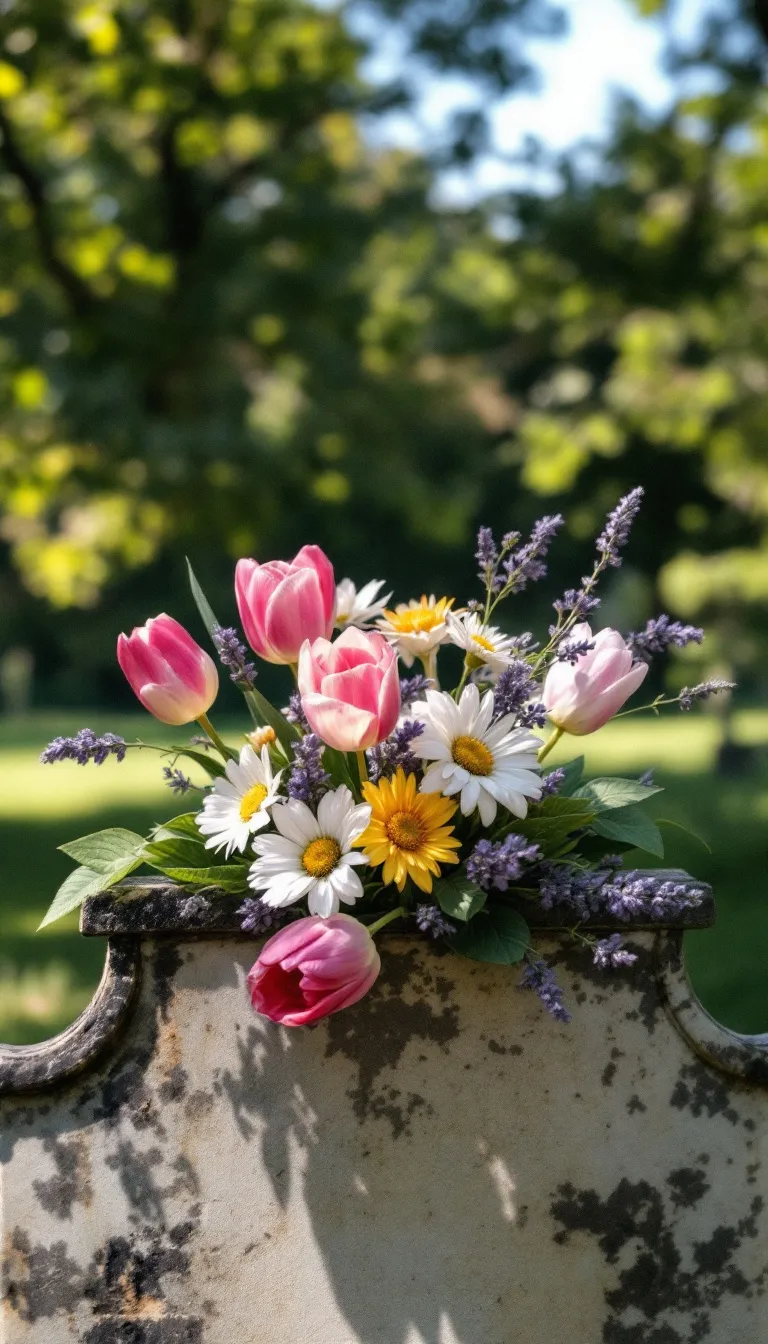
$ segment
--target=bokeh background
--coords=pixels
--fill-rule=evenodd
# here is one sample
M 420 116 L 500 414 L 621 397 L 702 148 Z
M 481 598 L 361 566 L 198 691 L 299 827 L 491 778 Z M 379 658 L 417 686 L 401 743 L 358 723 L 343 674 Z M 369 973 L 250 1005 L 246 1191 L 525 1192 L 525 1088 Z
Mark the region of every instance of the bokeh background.
M 604 587 L 601 623 L 636 628 L 661 610 L 707 626 L 707 641 L 655 670 L 654 691 L 720 675 L 739 681 L 738 694 L 705 713 L 619 722 L 585 743 L 591 771 L 657 769 L 657 815 L 706 837 L 711 852 L 669 824 L 667 861 L 714 882 L 720 910 L 716 929 L 689 937 L 688 958 L 695 985 L 714 1014 L 742 1031 L 768 1030 L 768 712 L 765 705 L 768 583 L 768 13 L 759 0 L 337 0 L 0 0 L 0 1040 L 36 1040 L 72 1020 L 97 981 L 103 949 L 64 925 L 33 931 L 69 865 L 55 845 L 110 823 L 140 830 L 180 809 L 148 756 L 94 768 L 39 766 L 36 754 L 49 737 L 87 725 L 161 741 L 162 734 L 136 708 L 113 660 L 116 633 L 165 608 L 200 633 L 183 568 L 188 553 L 220 615 L 232 619 L 231 570 L 238 556 L 287 557 L 308 539 L 328 549 L 341 576 L 386 578 L 400 600 L 422 591 L 472 596 L 476 525 L 523 529 L 544 512 L 568 516 L 547 580 L 506 610 L 510 629 L 548 623 L 548 603 L 585 572 L 604 512 L 635 483 L 648 492 L 626 564 Z M 237 733 L 236 699 L 224 695 L 221 726 Z M 266 673 L 263 687 L 280 701 L 281 687 Z

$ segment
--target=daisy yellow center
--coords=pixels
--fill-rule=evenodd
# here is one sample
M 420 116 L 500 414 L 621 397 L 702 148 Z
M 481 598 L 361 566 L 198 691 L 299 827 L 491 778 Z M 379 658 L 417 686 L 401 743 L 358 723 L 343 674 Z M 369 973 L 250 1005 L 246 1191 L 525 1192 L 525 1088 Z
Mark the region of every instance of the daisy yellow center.
M 475 634 L 473 637 L 473 643 L 479 646 L 483 649 L 489 652 L 495 652 L 495 647 L 493 643 L 484 636 Z
M 488 747 L 479 738 L 463 735 L 455 738 L 452 744 L 452 755 L 454 762 L 473 775 L 480 776 L 487 776 L 492 773 L 494 765 L 494 758 Z
M 341 856 L 341 847 L 335 838 L 324 836 L 312 840 L 302 854 L 302 863 L 307 873 L 314 878 L 323 878 L 328 876 L 336 867 Z
M 418 818 L 412 813 L 405 811 L 396 811 L 389 819 L 386 824 L 386 832 L 392 843 L 402 850 L 415 851 L 421 846 L 424 840 L 424 827 Z
M 443 622 L 444 617 L 433 608 L 423 608 L 418 607 L 395 613 L 390 618 L 390 622 L 400 633 L 413 633 L 430 631 Z
M 258 782 L 246 791 L 241 800 L 239 809 L 240 817 L 243 822 L 248 822 L 260 808 L 268 794 L 268 788 Z

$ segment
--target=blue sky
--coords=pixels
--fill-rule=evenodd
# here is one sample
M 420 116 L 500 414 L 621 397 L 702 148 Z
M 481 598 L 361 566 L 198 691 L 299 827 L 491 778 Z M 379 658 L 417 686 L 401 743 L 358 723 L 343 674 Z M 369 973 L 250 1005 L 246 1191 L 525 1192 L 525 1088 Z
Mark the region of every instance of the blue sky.
M 527 135 L 535 135 L 550 149 L 561 150 L 584 138 L 600 138 L 606 133 L 614 90 L 630 90 L 647 108 L 662 109 L 671 99 L 671 85 L 661 66 L 665 35 L 664 20 L 639 18 L 631 0 L 559 0 L 569 19 L 569 34 L 563 39 L 530 41 L 527 51 L 542 75 L 539 91 L 529 94 L 517 94 L 502 102 L 492 113 L 495 142 L 503 155 L 518 151 Z M 396 114 L 379 120 L 374 132 L 376 142 L 415 147 L 435 133 L 451 112 L 471 104 L 474 96 L 468 84 L 458 79 L 426 80 L 417 118 Z M 440 193 L 444 200 L 464 201 L 521 180 L 521 171 L 488 156 L 469 173 L 445 174 Z M 673 19 L 676 36 L 691 36 L 708 6 L 707 0 L 678 0 Z M 372 76 L 390 73 L 399 56 L 394 46 L 380 43 L 376 57 L 368 64 Z

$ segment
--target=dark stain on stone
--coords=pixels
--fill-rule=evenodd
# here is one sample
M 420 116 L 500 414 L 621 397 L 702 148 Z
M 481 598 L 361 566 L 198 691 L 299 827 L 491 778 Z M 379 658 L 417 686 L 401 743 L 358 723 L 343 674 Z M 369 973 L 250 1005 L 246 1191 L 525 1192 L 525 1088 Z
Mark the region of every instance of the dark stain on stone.
M 37 1199 L 45 1210 L 63 1220 L 71 1220 L 74 1204 L 90 1205 L 93 1193 L 90 1177 L 90 1165 L 86 1137 L 76 1136 L 67 1141 L 52 1137 L 46 1138 L 43 1143 L 43 1151 L 52 1156 L 56 1169 L 56 1174 L 47 1180 L 34 1180 L 33 1186 Z
M 758 1236 L 757 1218 L 762 1210 L 762 1200 L 753 1201 L 749 1213 L 732 1227 L 717 1228 L 708 1241 L 693 1244 L 694 1270 L 684 1268 L 683 1253 L 676 1240 L 676 1209 L 699 1202 L 707 1191 L 702 1172 L 679 1169 L 670 1173 L 665 1184 L 670 1192 L 671 1213 L 662 1192 L 647 1181 L 631 1182 L 625 1178 L 604 1198 L 594 1189 L 579 1190 L 570 1183 L 560 1186 L 549 1211 L 561 1229 L 553 1237 L 558 1244 L 567 1244 L 576 1232 L 593 1237 L 605 1262 L 616 1267 L 616 1285 L 603 1291 L 609 1313 L 603 1325 L 602 1344 L 673 1344 L 685 1344 L 705 1338 L 711 1329 L 710 1314 L 727 1296 L 742 1296 L 750 1285 L 734 1259 L 745 1237 Z
M 636 1113 L 645 1113 L 647 1110 L 647 1106 L 645 1105 L 637 1094 L 633 1094 L 627 1102 L 626 1109 L 628 1114 L 632 1115 Z
M 520 1045 L 515 1043 L 508 1046 L 504 1046 L 491 1038 L 488 1042 L 488 1050 L 492 1053 L 500 1055 L 504 1055 L 519 1056 L 523 1054 L 523 1049 Z
M 732 1124 L 739 1123 L 739 1116 L 732 1104 L 732 1090 L 727 1081 L 701 1062 L 697 1060 L 683 1066 L 670 1098 L 670 1105 L 680 1110 L 688 1109 L 697 1118 L 705 1114 L 710 1118 L 721 1115 Z
M 710 1188 L 704 1171 L 694 1167 L 687 1168 L 683 1167 L 671 1172 L 667 1179 L 672 1204 L 675 1209 L 694 1207 L 703 1197 Z
M 176 975 L 183 964 L 183 959 L 176 944 L 170 941 L 163 940 L 156 943 L 154 961 L 154 983 L 155 993 L 163 1022 L 167 1022 L 169 1018 L 169 1012 L 175 990 L 174 983 Z
M 208 1115 L 215 1106 L 215 1099 L 212 1093 L 200 1089 L 191 1093 L 187 1100 L 184 1108 L 185 1116 L 191 1121 L 197 1121 Z
M 95 1326 L 83 1337 L 82 1344 L 203 1344 L 203 1319 L 167 1317 L 162 1320 L 145 1322 L 120 1320 L 104 1321 Z
M 185 1096 L 189 1080 L 186 1070 L 180 1065 L 175 1065 L 169 1074 L 167 1079 L 158 1089 L 159 1098 L 163 1104 L 180 1101 Z
M 605 1067 L 601 1076 L 601 1081 L 603 1086 L 608 1087 L 612 1085 L 614 1077 L 617 1071 L 617 1064 L 611 1060 Z
M 408 1131 L 410 1120 L 418 1106 L 412 1093 L 404 1106 L 393 1105 L 384 1092 L 376 1093 L 375 1081 L 385 1069 L 395 1070 L 408 1044 L 420 1040 L 446 1046 L 459 1035 L 458 1010 L 454 1003 L 437 1013 L 427 1000 L 433 981 L 425 967 L 422 953 L 414 949 L 404 954 L 384 959 L 383 970 L 372 992 L 351 1010 L 326 1019 L 327 1038 L 326 1057 L 341 1054 L 357 1066 L 358 1083 L 349 1093 L 355 1114 L 361 1123 L 372 1117 L 388 1118 L 395 1138 Z M 421 994 L 413 1003 L 404 996 L 409 989 Z

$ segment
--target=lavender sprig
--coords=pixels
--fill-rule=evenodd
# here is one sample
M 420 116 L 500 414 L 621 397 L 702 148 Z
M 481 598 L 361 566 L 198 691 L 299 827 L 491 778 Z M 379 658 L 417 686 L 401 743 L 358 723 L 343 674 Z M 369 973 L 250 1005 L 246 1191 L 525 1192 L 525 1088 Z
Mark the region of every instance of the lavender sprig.
M 330 776 L 323 767 L 322 757 L 324 746 L 320 738 L 313 733 L 307 733 L 294 747 L 294 757 L 287 783 L 288 796 L 310 805 L 315 807 L 330 785 Z
M 694 702 L 704 701 L 714 694 L 734 689 L 736 683 L 718 678 L 712 678 L 691 688 L 687 687 L 682 689 L 677 699 L 682 711 L 689 711 L 692 707 Z
M 596 545 L 599 553 L 607 565 L 618 568 L 621 564 L 621 557 L 619 553 L 628 541 L 633 523 L 641 507 L 644 495 L 644 488 L 637 486 L 621 499 L 608 516 L 604 530 L 597 539 Z
M 240 640 L 234 627 L 225 628 L 217 625 L 212 628 L 212 638 L 223 666 L 229 670 L 231 681 L 241 689 L 252 689 L 257 675 L 257 669 L 255 663 L 248 661 L 248 650 Z
M 529 960 L 525 965 L 519 987 L 531 990 L 537 995 L 543 1005 L 556 1020 L 567 1024 L 572 1018 L 563 1001 L 563 991 L 557 983 L 554 971 L 544 960 Z
M 544 517 L 534 524 L 529 541 L 522 547 L 513 551 L 502 563 L 502 569 L 505 580 L 502 595 L 521 593 L 530 582 L 536 581 L 544 577 L 547 571 L 545 560 L 551 543 L 564 522 L 562 515 L 558 514 Z
M 589 595 L 583 588 L 579 590 L 573 589 L 566 590 L 561 599 L 556 600 L 553 604 L 554 609 L 561 616 L 569 613 L 577 620 L 583 619 L 600 606 L 602 599 Z M 582 578 L 582 584 L 586 586 L 590 581 L 590 575 Z
M 372 782 L 376 782 L 383 777 L 391 777 L 400 766 L 407 775 L 413 773 L 422 768 L 422 761 L 413 754 L 410 744 L 424 731 L 424 724 L 417 720 L 406 720 L 394 730 L 390 737 L 367 753 L 369 776 Z
M 477 543 L 475 557 L 478 563 L 478 576 L 485 587 L 491 587 L 499 561 L 499 556 L 490 527 L 481 526 L 477 535 Z
M 437 905 L 419 904 L 415 911 L 415 919 L 418 926 L 421 931 L 435 938 L 452 935 L 456 932 L 456 928 L 443 914 Z
M 582 640 L 564 641 L 559 645 L 556 655 L 556 661 L 566 662 L 575 667 L 579 659 L 595 648 L 595 640 L 583 639 Z
M 276 926 L 280 923 L 283 912 L 269 906 L 262 898 L 248 897 L 243 902 L 236 912 L 241 918 L 241 927 L 243 931 L 257 936 Z
M 466 863 L 467 877 L 484 891 L 496 890 L 505 891 L 520 880 L 524 866 L 537 862 L 541 856 L 538 844 L 532 844 L 522 835 L 511 833 L 503 841 L 493 842 L 486 839 L 479 840 Z
M 300 693 L 296 690 L 290 694 L 288 705 L 283 707 L 281 712 L 287 721 L 297 726 L 304 733 L 310 733 L 310 727 L 303 710 Z
M 421 673 L 408 678 L 400 678 L 401 712 L 410 709 L 414 702 L 424 699 L 426 691 L 432 687 L 432 680 Z
M 630 633 L 627 638 L 627 644 L 634 652 L 646 657 L 663 653 L 671 646 L 683 648 L 692 643 L 701 644 L 705 635 L 701 628 L 673 620 L 666 614 L 662 614 L 647 621 L 644 631 Z
M 179 769 L 166 766 L 163 769 L 163 776 L 166 781 L 167 785 L 175 794 L 180 795 L 186 794 L 190 790 L 194 788 L 192 781 Z
M 637 955 L 625 949 L 623 940 L 620 934 L 614 933 L 608 937 L 597 941 L 593 947 L 593 964 L 603 970 L 615 969 L 622 966 L 628 966 L 637 961 Z
M 562 768 L 557 768 L 552 770 L 542 778 L 542 797 L 551 796 L 557 794 L 562 784 L 566 777 L 566 771 Z
M 123 738 L 109 732 L 99 735 L 89 728 L 83 728 L 73 737 L 58 736 L 41 751 L 40 759 L 43 764 L 55 763 L 66 760 L 73 760 L 82 766 L 91 761 L 100 766 L 110 755 L 114 755 L 118 762 L 122 762 L 126 754 L 127 744 Z
M 532 676 L 529 664 L 521 659 L 516 659 L 500 673 L 494 689 L 494 720 L 509 714 L 517 715 L 539 688 Z

